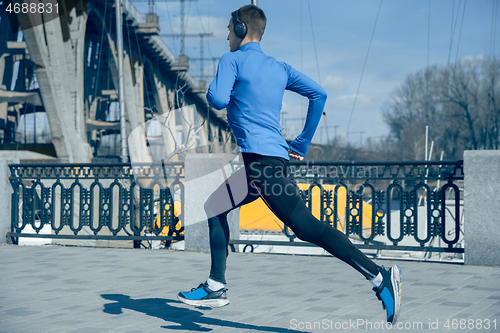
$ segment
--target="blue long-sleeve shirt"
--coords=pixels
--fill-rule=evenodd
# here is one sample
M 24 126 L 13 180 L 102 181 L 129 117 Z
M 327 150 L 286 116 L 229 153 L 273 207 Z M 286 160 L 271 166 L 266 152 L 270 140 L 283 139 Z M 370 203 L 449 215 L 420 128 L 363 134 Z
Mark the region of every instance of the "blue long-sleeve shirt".
M 258 42 L 251 42 L 243 45 L 237 51 L 224 54 L 220 60 L 216 77 L 210 84 L 207 94 L 207 100 L 212 107 L 219 110 L 226 108 L 229 124 L 235 136 L 241 152 L 254 153 L 266 156 L 274 156 L 289 159 L 288 148 L 303 156 L 306 154 L 321 117 L 327 96 L 325 90 L 313 80 L 284 62 L 279 62 L 263 53 Z M 280 114 L 283 96 L 285 90 L 293 91 L 309 99 L 309 105 L 304 129 L 289 146 L 283 137 L 280 124 Z

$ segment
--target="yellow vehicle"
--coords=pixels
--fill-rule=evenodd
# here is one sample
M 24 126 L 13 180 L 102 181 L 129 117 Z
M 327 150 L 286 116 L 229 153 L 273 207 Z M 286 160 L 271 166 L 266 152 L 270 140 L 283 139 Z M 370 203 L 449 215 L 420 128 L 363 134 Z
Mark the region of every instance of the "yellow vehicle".
M 259 199 L 240 208 L 240 230 L 283 231 L 284 225 L 269 209 L 262 199 Z M 338 230 L 345 232 L 346 191 L 345 187 L 339 187 L 337 191 L 337 209 L 339 220 L 337 226 Z M 184 229 L 178 217 L 181 213 L 181 202 L 178 201 L 174 203 L 175 226 L 173 229 L 168 226 L 164 227 L 160 234 L 163 236 L 184 235 Z M 363 222 L 363 230 L 370 235 L 371 230 L 372 212 L 372 205 L 364 202 L 362 206 Z M 319 219 L 321 207 L 320 188 L 314 187 L 312 191 L 312 212 L 315 217 Z M 336 185 L 322 185 L 325 191 L 334 191 Z M 301 190 L 307 190 L 310 184 L 297 184 Z M 160 228 L 160 214 L 158 214 L 155 224 L 155 228 Z M 168 247 L 174 241 L 164 241 L 165 246 Z M 352 205 L 349 209 L 353 210 Z
M 165 226 L 160 233 L 161 236 L 173 236 L 174 234 L 177 236 L 184 235 L 184 228 L 181 223 L 179 219 L 181 212 L 181 202 L 177 200 L 174 204 L 174 218 L 175 224 L 174 228 L 170 228 L 169 226 Z M 154 227 L 157 229 L 160 228 L 161 222 L 160 223 L 161 214 L 158 213 L 157 216 Z M 172 243 L 177 241 L 173 240 L 171 241 L 163 241 L 166 248 Z M 167 210 L 171 208 L 168 205 Z
M 283 231 L 284 225 L 269 209 L 261 198 L 240 208 L 240 230 L 254 230 L 277 231 Z M 337 191 L 337 209 L 339 220 L 337 227 L 340 231 L 345 232 L 346 191 L 345 187 L 339 187 Z M 363 202 L 362 212 L 363 216 L 363 231 L 371 233 L 372 209 L 372 205 L 365 202 Z M 321 195 L 319 187 L 314 187 L 312 191 L 312 212 L 315 217 L 319 219 L 321 209 L 320 204 L 321 200 L 320 195 Z M 334 191 L 336 185 L 322 185 L 325 191 Z M 297 184 L 301 190 L 305 190 L 309 188 L 310 184 Z M 354 208 L 350 207 L 351 211 Z

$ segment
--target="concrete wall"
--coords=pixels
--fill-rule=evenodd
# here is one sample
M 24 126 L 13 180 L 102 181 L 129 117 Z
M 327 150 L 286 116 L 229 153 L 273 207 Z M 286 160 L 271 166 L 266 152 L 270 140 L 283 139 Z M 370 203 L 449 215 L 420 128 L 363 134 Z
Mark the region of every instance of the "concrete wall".
M 239 157 L 231 154 L 193 154 L 186 156 L 185 163 L 185 191 L 183 212 L 184 216 L 185 238 L 185 250 L 208 252 L 210 249 L 207 217 L 204 208 L 204 204 L 208 198 L 232 173 L 230 163 Z M 231 239 L 239 239 L 239 208 L 229 213 L 228 218 Z
M 2 189 L 0 192 L 0 216 L 3 216 L 0 220 L 0 244 L 5 243 L 6 241 L 6 233 L 9 229 L 10 232 L 11 218 L 11 196 L 13 192 L 12 188 L 9 181 L 10 174 L 10 170 L 8 165 L 12 163 L 20 163 L 19 159 L 0 159 L 0 188 Z
M 500 151 L 466 151 L 464 154 L 464 173 L 465 179 L 464 183 L 465 197 L 464 203 L 465 223 L 464 229 L 465 245 L 465 264 L 476 265 L 489 265 L 500 266 L 500 155 Z

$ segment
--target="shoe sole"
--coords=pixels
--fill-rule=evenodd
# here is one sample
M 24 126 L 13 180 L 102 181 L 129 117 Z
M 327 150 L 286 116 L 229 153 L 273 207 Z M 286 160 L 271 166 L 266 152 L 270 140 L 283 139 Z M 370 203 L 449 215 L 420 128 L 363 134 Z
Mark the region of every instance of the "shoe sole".
M 391 283 L 393 287 L 393 293 L 395 301 L 394 316 L 392 322 L 393 326 L 396 323 L 399 316 L 401 304 L 402 296 L 402 291 L 401 270 L 398 265 L 394 265 L 391 270 Z
M 228 299 L 216 299 L 196 300 L 191 300 L 184 298 L 178 296 L 177 298 L 182 302 L 191 306 L 204 307 L 216 308 L 225 306 L 230 303 Z

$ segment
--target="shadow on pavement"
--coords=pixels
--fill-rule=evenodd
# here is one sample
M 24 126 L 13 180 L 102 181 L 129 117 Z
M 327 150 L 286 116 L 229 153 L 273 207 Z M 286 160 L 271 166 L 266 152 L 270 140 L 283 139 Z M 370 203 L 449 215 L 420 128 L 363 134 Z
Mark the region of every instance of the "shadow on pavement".
M 206 332 L 214 330 L 200 325 L 206 325 L 233 328 L 266 332 L 301 332 L 303 331 L 292 330 L 280 327 L 260 326 L 213 318 L 207 317 L 201 311 L 175 306 L 175 304 L 182 304 L 180 301 L 168 299 L 156 298 L 134 299 L 127 295 L 119 294 L 104 294 L 100 297 L 113 302 L 104 305 L 103 312 L 116 315 L 121 314 L 123 309 L 133 310 L 147 315 L 152 317 L 156 317 L 172 323 L 176 323 L 177 325 L 160 326 L 163 328 L 170 329 Z M 198 308 L 210 310 L 209 308 Z

